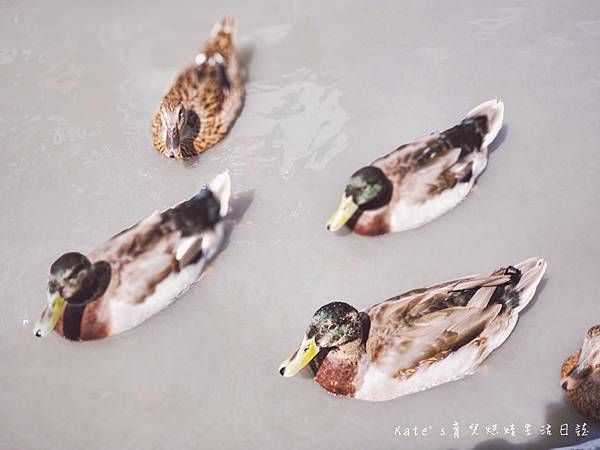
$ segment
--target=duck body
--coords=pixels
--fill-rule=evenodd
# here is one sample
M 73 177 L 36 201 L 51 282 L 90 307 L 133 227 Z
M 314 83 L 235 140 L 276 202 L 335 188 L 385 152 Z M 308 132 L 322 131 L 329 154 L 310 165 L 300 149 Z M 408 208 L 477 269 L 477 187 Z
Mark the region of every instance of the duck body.
M 600 325 L 596 325 L 587 331 L 582 348 L 570 356 L 564 363 L 561 370 L 561 385 L 565 391 L 569 403 L 584 416 L 600 424 Z
M 243 106 L 244 98 L 243 72 L 235 51 L 235 21 L 231 18 L 224 18 L 216 24 L 208 41 L 196 56 L 193 62 L 180 73 L 162 100 L 152 122 L 153 145 L 162 155 L 177 159 L 186 159 L 199 155 L 222 140 L 233 125 Z
M 345 222 L 356 234 L 372 236 L 408 230 L 422 226 L 452 209 L 468 195 L 478 178 L 486 168 L 488 159 L 488 146 L 496 137 L 502 127 L 505 105 L 499 100 L 490 100 L 476 107 L 457 125 L 445 131 L 431 134 L 412 143 L 402 146 L 355 173 L 347 187 L 341 204 L 328 223 L 328 228 L 335 231 Z M 343 202 L 355 204 L 344 214 Z M 379 187 L 379 192 L 370 197 L 367 189 L 371 188 L 371 192 Z
M 110 239 L 85 256 L 74 253 L 64 255 L 52 266 L 49 284 L 50 297 L 54 296 L 65 300 L 64 311 L 54 325 L 54 330 L 60 335 L 72 340 L 93 340 L 121 333 L 140 324 L 169 305 L 195 282 L 221 247 L 224 234 L 224 219 L 229 207 L 230 185 L 229 175 L 225 172 L 192 198 L 174 207 L 161 212 L 156 212 Z M 92 266 L 105 265 L 109 274 L 107 280 L 100 289 L 85 287 L 97 285 L 97 276 L 82 276 L 83 271 L 79 268 L 82 264 Z M 56 281 L 52 274 L 57 272 L 54 266 L 62 266 L 69 275 Z M 82 262 L 77 265 L 63 262 L 73 256 L 78 255 Z M 77 296 L 71 293 L 84 293 L 80 296 L 85 301 L 72 301 Z
M 453 280 L 426 288 L 413 290 L 356 313 L 346 304 L 336 303 L 325 306 L 315 314 L 300 349 L 280 368 L 281 375 L 290 376 L 297 372 L 296 359 L 301 358 L 305 349 L 312 355 L 310 366 L 319 385 L 331 394 L 373 401 L 386 401 L 462 378 L 474 372 L 490 353 L 506 340 L 516 325 L 519 313 L 530 301 L 546 269 L 546 264 L 541 258 L 532 258 L 515 265 L 499 269 L 487 277 L 471 276 Z M 318 329 L 321 323 L 326 323 L 323 333 L 344 334 L 342 329 L 332 327 L 329 317 L 336 317 L 332 322 L 346 324 L 355 320 L 357 329 L 352 338 L 330 342 L 311 327 Z M 316 348 L 312 350 L 305 342 L 315 341 Z M 287 367 L 295 367 L 289 375 Z

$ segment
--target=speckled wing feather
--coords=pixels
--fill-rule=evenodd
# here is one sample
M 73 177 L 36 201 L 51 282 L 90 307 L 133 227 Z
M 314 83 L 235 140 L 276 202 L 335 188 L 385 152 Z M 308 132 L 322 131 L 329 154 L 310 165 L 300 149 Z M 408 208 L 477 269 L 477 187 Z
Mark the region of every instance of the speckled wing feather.
M 166 278 L 169 274 L 178 269 L 175 254 L 181 239 L 181 233 L 167 224 L 163 224 L 161 213 L 156 212 L 133 227 L 109 240 L 90 253 L 89 257 L 91 261 L 103 260 L 109 263 L 117 276 L 111 282 L 104 296 L 116 298 L 132 303 L 137 303 L 142 301 L 154 290 L 155 286 Z
M 245 94 L 243 76 L 243 72 L 235 51 L 235 21 L 231 18 L 225 18 L 216 23 L 209 39 L 196 56 L 193 62 L 180 73 L 164 97 L 153 119 L 152 126 L 153 142 L 156 149 L 163 154 L 167 154 L 166 131 L 161 111 L 175 111 L 178 105 L 182 105 L 187 112 L 187 124 L 180 132 L 180 151 L 172 156 L 179 159 L 186 159 L 200 154 L 221 141 L 233 125 L 242 108 Z
M 118 275 L 116 280 L 112 281 L 105 295 L 126 299 L 131 303 L 141 302 L 151 294 L 157 284 L 174 272 L 182 270 L 185 266 L 199 257 L 202 251 L 201 242 L 204 231 L 213 231 L 205 217 L 218 214 L 219 204 L 207 201 L 208 190 L 204 189 L 199 194 L 175 207 L 161 212 L 156 212 L 134 226 L 115 236 L 94 250 L 89 256 L 91 261 L 103 260 L 109 263 L 114 273 Z
M 434 196 L 454 187 L 459 183 L 469 182 L 474 175 L 473 168 L 475 164 L 484 166 L 487 158 L 487 149 L 482 147 L 485 131 L 484 124 L 468 119 L 460 124 L 446 131 L 429 135 L 413 143 L 402 146 L 393 152 L 373 162 L 374 166 L 379 167 L 396 187 L 392 201 L 404 202 L 410 204 L 422 204 Z
M 367 344 L 367 351 L 371 362 L 390 376 L 396 376 L 404 370 L 414 368 L 423 360 L 434 357 L 438 353 L 455 350 L 478 336 L 489 323 L 497 316 L 501 309 L 500 304 L 487 304 L 482 307 L 468 307 L 469 300 L 484 286 L 486 279 L 472 278 L 480 280 L 480 285 L 463 291 L 455 288 L 466 281 L 463 279 L 441 284 L 428 289 L 424 292 L 393 299 L 366 310 L 371 319 L 371 327 Z

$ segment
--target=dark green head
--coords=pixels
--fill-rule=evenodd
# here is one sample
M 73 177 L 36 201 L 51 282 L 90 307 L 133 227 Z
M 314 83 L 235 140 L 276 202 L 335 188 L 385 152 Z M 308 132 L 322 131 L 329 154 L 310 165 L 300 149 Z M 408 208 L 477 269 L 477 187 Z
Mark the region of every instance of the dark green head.
M 371 210 L 380 208 L 388 204 L 392 198 L 393 186 L 382 170 L 374 166 L 366 166 L 354 173 L 345 189 L 345 192 L 338 207 L 327 223 L 327 228 L 331 231 L 337 231 L 353 217 L 357 212 Z
M 309 323 L 306 334 L 309 339 L 314 337 L 316 345 L 320 348 L 331 348 L 338 347 L 361 338 L 362 334 L 361 319 L 359 313 L 354 307 L 342 302 L 333 302 L 319 308 L 315 313 Z
M 279 367 L 280 374 L 287 377 L 295 375 L 323 350 L 333 350 L 354 342 L 362 343 L 369 331 L 369 321 L 367 313 L 359 313 L 354 307 L 342 302 L 332 302 L 318 309 L 311 319 L 305 335 L 299 348 L 285 361 Z
M 392 184 L 380 168 L 372 166 L 367 166 L 362 168 L 353 174 L 345 190 L 346 196 L 351 197 L 358 207 L 362 210 L 370 210 L 379 208 L 388 204 L 391 199 L 393 188 Z
M 48 284 L 48 293 L 51 295 L 57 293 L 68 303 L 74 305 L 82 305 L 94 300 L 103 293 L 107 287 L 110 280 L 111 269 L 109 264 L 103 261 L 92 264 L 86 256 L 76 252 L 72 252 L 63 255 L 51 265 Z
M 71 252 L 61 256 L 51 266 L 49 275 L 47 295 L 47 304 L 35 326 L 34 333 L 37 337 L 42 337 L 50 333 L 63 314 L 67 305 L 76 306 L 83 306 L 99 298 L 105 291 L 110 283 L 111 273 L 111 267 L 107 262 L 101 261 L 92 264 L 86 256 L 76 252 Z

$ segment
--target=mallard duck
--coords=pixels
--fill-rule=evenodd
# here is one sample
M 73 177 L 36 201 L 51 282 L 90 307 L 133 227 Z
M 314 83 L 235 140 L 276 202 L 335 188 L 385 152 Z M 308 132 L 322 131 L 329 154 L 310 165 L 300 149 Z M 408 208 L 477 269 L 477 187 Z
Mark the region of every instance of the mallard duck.
M 561 372 L 561 385 L 565 392 L 570 403 L 584 416 L 600 424 L 600 325 L 596 325 L 589 329 L 584 339 L 582 348 L 573 354 L 564 362 Z
M 490 277 L 470 276 L 407 292 L 360 312 L 349 304 L 341 302 L 330 303 L 318 309 L 310 321 L 301 345 L 279 368 L 280 374 L 286 377 L 293 376 L 309 363 L 318 384 L 331 394 L 373 401 L 384 401 L 430 388 L 472 374 L 489 354 L 506 340 L 515 326 L 520 312 L 530 301 L 546 269 L 546 263 L 541 258 L 532 258 L 515 265 L 497 269 Z
M 184 159 L 198 155 L 222 140 L 232 126 L 242 107 L 244 98 L 244 89 L 242 77 L 242 70 L 235 52 L 235 21 L 231 18 L 224 18 L 215 25 L 208 41 L 192 63 L 178 75 L 174 83 L 162 100 L 154 117 L 152 125 L 153 142 L 156 149 L 162 154 L 171 158 Z
M 58 334 L 72 340 L 92 340 L 117 334 L 135 327 L 170 304 L 196 281 L 207 264 L 220 248 L 224 234 L 224 218 L 228 212 L 231 184 L 228 172 L 224 172 L 192 198 L 174 207 L 161 212 L 156 212 L 102 244 L 86 256 L 76 252 L 64 254 L 51 265 L 47 293 L 47 304 L 34 327 L 35 336 L 44 337 L 54 329 Z
M 354 173 L 346 187 L 340 204 L 327 223 L 327 229 L 337 231 L 346 223 L 355 233 L 372 236 L 412 229 L 423 225 L 452 209 L 468 195 L 477 179 L 486 167 L 488 158 L 488 147 L 496 137 L 502 127 L 504 111 L 503 101 L 495 99 L 483 103 L 470 111 L 459 124 L 445 131 L 431 134 L 412 143 L 400 146 L 395 150 Z

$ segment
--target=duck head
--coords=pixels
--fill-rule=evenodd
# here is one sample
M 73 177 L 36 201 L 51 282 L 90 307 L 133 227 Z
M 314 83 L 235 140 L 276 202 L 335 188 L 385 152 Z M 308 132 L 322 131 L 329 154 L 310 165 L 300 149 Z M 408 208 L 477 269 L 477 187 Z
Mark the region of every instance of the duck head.
M 322 350 L 334 350 L 352 343 L 362 342 L 364 335 L 364 313 L 360 313 L 352 306 L 342 302 L 332 302 L 318 309 L 310 321 L 304 337 L 298 349 L 280 365 L 279 370 L 280 374 L 286 377 L 294 376 L 312 360 Z
M 600 372 L 600 325 L 596 325 L 587 332 L 580 354 L 579 359 L 566 376 L 562 377 L 561 382 L 562 388 L 569 392 L 575 390 L 578 386 L 584 382 L 596 371 Z
M 43 337 L 50 333 L 63 315 L 67 305 L 82 307 L 100 297 L 106 289 L 110 281 L 111 269 L 109 264 L 103 261 L 92 264 L 83 254 L 72 252 L 61 256 L 51 265 L 47 291 L 47 304 L 34 328 L 34 336 Z
M 184 133 L 188 118 L 188 112 L 181 103 L 175 102 L 171 102 L 166 99 L 164 99 L 160 107 L 160 116 L 164 132 L 165 148 L 164 153 L 171 158 L 182 158 L 181 145 L 181 138 Z
M 339 206 L 327 222 L 327 229 L 334 232 L 338 230 L 352 218 L 358 212 L 381 208 L 389 203 L 391 199 L 393 190 L 393 185 L 381 169 L 374 166 L 366 166 L 354 173 L 345 189 L 345 191 Z

